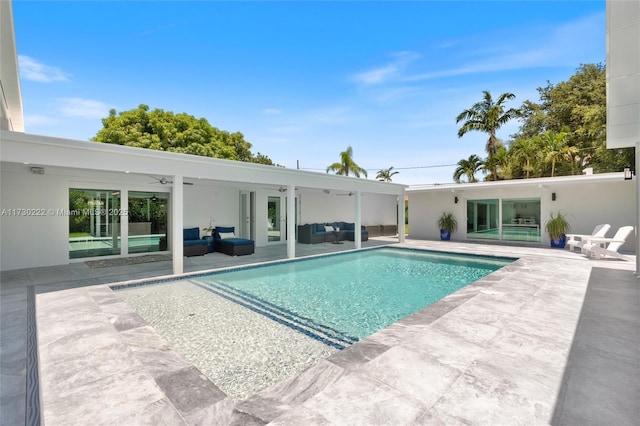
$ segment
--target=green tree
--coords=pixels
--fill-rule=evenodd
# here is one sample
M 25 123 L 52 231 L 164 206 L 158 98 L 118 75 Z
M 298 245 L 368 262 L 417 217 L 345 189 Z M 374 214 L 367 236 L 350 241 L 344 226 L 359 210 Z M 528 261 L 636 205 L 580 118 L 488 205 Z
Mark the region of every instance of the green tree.
M 469 182 L 474 183 L 478 181 L 475 175 L 478 171 L 482 170 L 484 164 L 481 158 L 474 154 L 467 159 L 462 159 L 457 163 L 457 167 L 454 172 L 453 178 L 456 183 L 460 183 L 463 176 L 466 177 L 468 183 Z
M 505 110 L 505 101 L 514 99 L 515 95 L 511 93 L 502 93 L 494 103 L 491 93 L 488 91 L 483 91 L 483 100 L 474 104 L 471 108 L 465 110 L 457 116 L 456 123 L 464 122 L 458 132 L 458 137 L 463 137 L 468 131 L 478 131 L 490 134 L 486 146 L 486 151 L 489 157 L 495 154 L 503 144 L 496 135 L 497 130 L 503 125 L 509 121 L 519 116 L 519 110 L 512 108 Z M 497 176 L 496 171 L 492 169 L 492 175 Z
M 522 138 L 510 144 L 509 150 L 512 154 L 515 161 L 522 162 L 521 168 L 526 174 L 525 178 L 529 178 L 536 168 L 540 145 L 537 139 L 533 138 Z
M 576 174 L 586 167 L 593 167 L 596 173 L 619 171 L 627 164 L 634 164 L 634 148 L 606 149 L 606 70 L 603 64 L 581 64 L 568 81 L 560 82 L 554 85 L 547 81 L 547 86 L 538 88 L 540 99 L 539 103 L 525 101 L 520 109 L 522 122 L 519 132 L 511 137 L 516 141 L 523 138 L 532 138 L 547 131 L 566 132 L 566 146 L 564 158 L 558 160 L 556 174 Z
M 515 163 L 514 155 L 505 147 L 500 147 L 497 151 L 484 162 L 484 168 L 488 175 L 486 180 L 505 180 L 512 179 L 514 175 Z
M 198 118 L 184 113 L 177 114 L 159 109 L 150 110 L 149 106 L 141 104 L 138 108 L 117 113 L 115 109 L 110 110 L 109 116 L 102 120 L 103 127 L 92 140 L 98 142 L 173 152 L 272 165 L 274 164 L 268 157 L 261 154 L 254 156 L 251 152 L 251 145 L 239 131 L 231 133 L 211 126 L 205 118 Z
M 394 167 L 392 165 L 391 167 L 384 169 L 379 170 L 377 173 L 376 178 L 380 181 L 391 182 L 392 180 L 392 176 L 393 176 L 399 173 L 398 171 L 393 171 Z
M 567 143 L 567 132 L 561 132 L 557 133 L 553 130 L 549 130 L 540 135 L 540 139 L 542 143 L 542 153 L 544 160 L 551 165 L 551 177 L 555 176 L 555 170 L 558 160 L 562 159 L 564 155 L 564 149 Z
M 339 175 L 349 176 L 351 174 L 359 178 L 361 174 L 367 177 L 366 170 L 357 165 L 353 159 L 353 150 L 350 145 L 346 150 L 340 153 L 340 162 L 334 163 L 327 167 L 326 172 L 328 173 L 332 171 Z

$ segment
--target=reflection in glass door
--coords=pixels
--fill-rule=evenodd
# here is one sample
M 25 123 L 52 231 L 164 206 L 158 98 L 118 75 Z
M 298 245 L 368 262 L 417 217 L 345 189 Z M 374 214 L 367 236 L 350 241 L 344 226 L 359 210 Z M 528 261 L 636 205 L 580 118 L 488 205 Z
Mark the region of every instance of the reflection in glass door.
M 119 190 L 77 189 L 72 187 L 69 191 L 69 255 L 70 259 L 120 254 L 120 243 L 121 195 Z
M 168 193 L 163 193 L 141 192 L 130 191 L 128 201 L 128 218 L 129 222 L 128 253 L 142 253 L 159 251 L 162 242 L 163 250 L 166 250 L 167 224 L 168 198 Z
M 282 205 L 280 196 L 268 196 L 267 210 L 268 242 L 277 242 L 282 241 L 282 232 L 281 211 Z

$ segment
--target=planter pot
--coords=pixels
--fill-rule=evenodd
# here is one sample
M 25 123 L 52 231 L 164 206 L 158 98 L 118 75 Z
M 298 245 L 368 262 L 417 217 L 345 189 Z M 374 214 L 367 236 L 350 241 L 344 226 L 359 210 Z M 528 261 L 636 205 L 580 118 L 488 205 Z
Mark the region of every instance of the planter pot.
M 451 237 L 451 232 L 446 230 L 442 230 L 441 228 L 440 232 L 440 236 L 441 240 L 449 241 Z
M 563 235 L 558 239 L 551 238 L 550 241 L 550 246 L 553 248 L 565 248 L 566 242 L 566 235 Z

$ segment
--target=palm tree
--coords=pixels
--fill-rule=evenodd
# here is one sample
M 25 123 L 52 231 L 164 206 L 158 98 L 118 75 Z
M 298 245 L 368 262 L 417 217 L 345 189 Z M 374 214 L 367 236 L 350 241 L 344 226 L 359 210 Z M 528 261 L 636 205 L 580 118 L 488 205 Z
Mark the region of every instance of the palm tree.
M 464 176 L 466 177 L 468 182 L 474 183 L 477 182 L 477 177 L 476 179 L 475 174 L 483 168 L 483 162 L 478 156 L 474 154 L 467 159 L 461 159 L 457 164 L 458 166 L 454 172 L 453 178 L 456 183 L 459 183 L 461 178 Z
M 553 177 L 555 173 L 555 168 L 557 161 L 563 157 L 564 153 L 563 149 L 567 142 L 566 139 L 567 133 L 562 131 L 557 133 L 552 130 L 550 130 L 543 133 L 540 137 L 543 144 L 543 157 L 547 162 L 551 163 L 551 177 Z
M 540 147 L 536 140 L 531 138 L 524 138 L 514 141 L 510 146 L 510 150 L 516 159 L 520 160 L 524 160 L 524 164 L 522 167 L 526 174 L 526 179 L 530 178 L 530 173 L 534 171 L 535 167 L 535 161 L 539 154 Z
M 474 104 L 471 108 L 465 110 L 457 116 L 456 123 L 464 121 L 458 132 L 458 136 L 461 137 L 469 131 L 481 131 L 489 134 L 489 137 L 486 148 L 489 157 L 493 156 L 503 144 L 496 136 L 496 131 L 504 124 L 514 118 L 518 117 L 520 113 L 518 109 L 511 108 L 505 111 L 504 103 L 508 100 L 514 99 L 515 95 L 511 93 L 504 93 L 494 102 L 489 91 L 483 91 L 483 100 Z M 492 175 L 497 176 L 496 171 L 492 169 Z
M 485 171 L 489 173 L 486 180 L 504 180 L 513 179 L 514 159 L 512 153 L 504 147 L 500 147 L 497 152 L 485 160 L 484 165 Z
M 382 169 L 377 172 L 376 178 L 380 181 L 391 182 L 392 180 L 392 176 L 399 173 L 398 171 L 391 171 L 395 168 L 392 166 L 386 169 Z
M 367 173 L 366 170 L 358 166 L 353 160 L 353 150 L 350 145 L 346 150 L 340 153 L 340 162 L 334 163 L 327 167 L 326 172 L 332 171 L 339 175 L 349 176 L 351 174 L 359 178 L 361 174 L 367 177 Z

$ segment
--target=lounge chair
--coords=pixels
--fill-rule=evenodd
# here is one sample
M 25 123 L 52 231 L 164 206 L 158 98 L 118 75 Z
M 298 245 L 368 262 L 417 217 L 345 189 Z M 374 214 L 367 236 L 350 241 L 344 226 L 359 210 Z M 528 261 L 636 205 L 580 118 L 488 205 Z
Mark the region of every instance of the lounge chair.
M 607 231 L 612 227 L 608 224 L 597 224 L 594 228 L 591 234 L 566 234 L 567 239 L 566 246 L 570 251 L 574 251 L 576 247 L 581 249 L 584 244 L 589 237 L 594 237 L 605 238 Z
M 218 252 L 224 253 L 231 256 L 235 256 L 253 254 L 255 249 L 255 243 L 253 240 L 235 237 L 235 227 L 216 227 L 214 231 L 214 242 L 215 251 Z
M 589 256 L 589 257 L 602 258 L 606 256 L 614 257 L 620 259 L 627 260 L 623 255 L 618 252 L 625 242 L 627 237 L 633 232 L 634 228 L 633 226 L 624 226 L 619 228 L 613 238 L 591 237 L 587 238 L 586 241 L 582 247 L 582 252 Z

